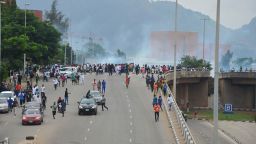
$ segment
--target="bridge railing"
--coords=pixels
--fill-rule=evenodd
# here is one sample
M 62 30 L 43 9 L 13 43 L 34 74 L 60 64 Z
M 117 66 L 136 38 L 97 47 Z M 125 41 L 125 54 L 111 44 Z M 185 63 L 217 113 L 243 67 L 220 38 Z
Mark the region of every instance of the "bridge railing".
M 9 144 L 9 140 L 10 139 L 6 138 L 2 140 L 0 140 L 0 144 Z
M 172 106 L 174 109 L 178 123 L 182 131 L 182 133 L 185 139 L 186 143 L 187 144 L 196 144 L 196 143 L 188 126 L 184 118 L 180 109 L 177 104 L 175 98 Z M 168 94 L 171 94 L 173 97 L 173 95 L 168 85 Z

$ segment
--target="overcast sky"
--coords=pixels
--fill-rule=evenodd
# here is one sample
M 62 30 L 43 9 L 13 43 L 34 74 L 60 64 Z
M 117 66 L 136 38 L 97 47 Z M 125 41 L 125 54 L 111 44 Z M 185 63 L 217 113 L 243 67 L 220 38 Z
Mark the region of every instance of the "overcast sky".
M 245 24 L 248 24 L 251 20 L 252 18 L 256 16 L 256 0 L 221 0 L 221 24 L 225 25 L 226 27 L 233 28 L 233 29 L 238 28 Z M 216 19 L 216 4 L 217 0 L 178 0 L 180 5 L 181 4 L 186 8 L 194 10 L 210 16 L 212 19 Z M 30 4 L 29 8 L 34 9 L 39 9 L 45 11 L 43 10 L 49 9 L 52 2 L 52 0 L 17 0 L 18 6 L 22 8 L 24 7 L 24 1 L 26 1 L 30 3 Z M 59 0 L 59 6 L 61 10 L 61 1 L 63 1 L 64 0 Z M 77 1 L 75 0 L 70 0 L 70 3 Z M 171 1 L 176 1 L 174 0 L 168 0 Z

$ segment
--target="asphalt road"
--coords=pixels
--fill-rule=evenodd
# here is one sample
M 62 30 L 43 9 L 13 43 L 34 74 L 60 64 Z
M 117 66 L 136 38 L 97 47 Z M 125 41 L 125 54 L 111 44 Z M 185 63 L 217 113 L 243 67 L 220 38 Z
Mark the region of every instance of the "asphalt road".
M 190 129 L 197 144 L 213 144 L 213 125 L 208 122 L 209 121 L 197 120 L 189 119 L 187 122 L 188 125 Z M 225 134 L 219 130 L 218 135 L 218 143 L 221 144 L 236 144 L 236 141 L 235 141 Z
M 11 144 L 23 144 L 26 136 L 37 136 L 37 142 L 41 144 L 98 144 L 102 143 L 107 144 L 174 144 L 174 139 L 165 114 L 161 111 L 160 116 L 160 121 L 156 123 L 154 120 L 154 115 L 151 103 L 153 96 L 145 86 L 145 80 L 138 76 L 132 76 L 129 90 L 124 85 L 124 75 L 121 76 L 117 75 L 109 76 L 106 74 L 97 76 L 94 74 L 86 74 L 86 85 L 72 85 L 69 80 L 66 87 L 59 87 L 56 91 L 53 88 L 52 81 L 45 83 L 46 87 L 46 95 L 48 98 L 47 108 L 45 114 L 43 125 L 21 126 L 21 110 L 19 110 L 17 116 L 10 113 L 8 114 L 0 114 L 0 138 L 9 137 Z M 97 80 L 101 80 L 105 79 L 107 83 L 106 98 L 107 99 L 106 104 L 109 108 L 109 110 L 101 111 L 101 107 L 98 107 L 98 113 L 96 116 L 92 115 L 78 116 L 77 102 L 88 90 L 92 88 L 92 82 L 94 78 Z M 65 89 L 67 87 L 70 93 L 71 92 L 69 99 L 69 105 L 67 105 L 67 110 L 63 118 L 61 114 L 57 114 L 56 119 L 52 119 L 50 106 L 59 96 L 63 97 Z

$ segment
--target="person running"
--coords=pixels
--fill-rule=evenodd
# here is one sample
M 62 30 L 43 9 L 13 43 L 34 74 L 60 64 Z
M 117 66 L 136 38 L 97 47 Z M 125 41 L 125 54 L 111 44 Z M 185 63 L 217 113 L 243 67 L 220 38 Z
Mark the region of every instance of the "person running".
M 155 122 L 159 121 L 159 114 L 160 108 L 159 104 L 155 104 L 153 108 L 154 108 L 155 116 Z
M 68 106 L 68 98 L 70 97 L 67 95 L 72 93 L 69 93 L 67 88 L 66 88 L 64 96 L 65 102 Z
M 53 119 L 55 119 L 56 112 L 57 106 L 55 101 L 51 107 L 50 107 L 52 110 Z
M 102 93 L 105 94 L 106 86 L 106 81 L 104 79 L 102 82 Z
M 169 108 L 169 111 L 171 111 L 171 108 L 174 101 L 171 95 L 170 93 L 167 99 L 168 104 Z
M 99 80 L 97 84 L 97 88 L 100 93 L 101 90 L 101 81 Z
M 106 99 L 104 95 L 102 97 L 102 110 L 103 112 L 105 107 L 108 111 L 108 107 L 106 105 Z

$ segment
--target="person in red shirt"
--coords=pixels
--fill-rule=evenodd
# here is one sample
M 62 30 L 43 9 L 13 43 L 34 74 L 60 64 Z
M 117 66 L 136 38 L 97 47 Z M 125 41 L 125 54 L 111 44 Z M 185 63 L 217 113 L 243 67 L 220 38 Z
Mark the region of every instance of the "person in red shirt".
M 160 105 L 159 104 L 155 104 L 153 108 L 154 108 L 155 116 L 155 122 L 159 121 L 159 117 Z

